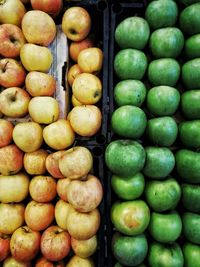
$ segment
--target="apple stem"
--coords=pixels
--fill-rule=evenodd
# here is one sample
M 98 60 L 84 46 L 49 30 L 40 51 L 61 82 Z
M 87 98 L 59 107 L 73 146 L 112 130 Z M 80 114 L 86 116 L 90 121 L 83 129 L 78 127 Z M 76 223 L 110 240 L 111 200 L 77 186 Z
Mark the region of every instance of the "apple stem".
M 30 230 L 26 229 L 26 227 L 22 227 L 22 229 L 23 229 L 25 233 L 29 233 L 29 231 Z

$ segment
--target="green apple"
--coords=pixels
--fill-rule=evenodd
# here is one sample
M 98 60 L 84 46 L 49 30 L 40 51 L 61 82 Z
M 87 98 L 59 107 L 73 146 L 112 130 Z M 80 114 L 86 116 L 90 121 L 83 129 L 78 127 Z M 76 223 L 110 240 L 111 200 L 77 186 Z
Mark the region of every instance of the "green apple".
M 147 254 L 148 250 L 148 244 L 145 235 L 139 235 L 134 237 L 130 237 L 121 235 L 117 233 L 113 236 L 112 243 L 112 250 L 115 257 L 117 259 L 119 263 L 124 265 L 127 266 L 136 266 L 143 262 Z
M 143 177 L 142 173 L 138 173 L 130 177 L 126 178 L 120 177 L 116 175 L 113 175 L 111 179 L 111 183 L 113 191 L 117 194 L 117 196 L 125 200 L 133 200 L 139 198 L 142 194 L 144 190 L 145 184 L 144 175 Z
M 115 39 L 118 45 L 122 48 L 126 48 L 143 49 L 146 45 L 148 41 L 150 33 L 150 31 L 148 23 L 143 18 L 134 16 L 135 17 L 130 17 L 123 20 L 117 27 L 115 31 Z
M 179 124 L 179 136 L 182 143 L 185 147 L 193 149 L 197 149 L 200 148 L 200 120 L 195 120 L 191 121 L 184 121 Z
M 190 119 L 200 119 L 200 90 L 195 90 L 197 89 L 193 90 L 192 90 L 184 92 L 181 96 L 181 110 L 185 118 Z
M 199 262 L 200 256 L 200 246 L 187 242 L 185 243 L 184 243 L 182 251 L 183 251 L 184 259 L 184 266 L 187 267 L 200 267 L 200 260 Z
M 123 49 L 116 54 L 114 61 L 114 69 L 117 76 L 122 80 L 132 79 L 141 80 L 143 77 L 146 71 L 147 67 L 147 59 L 146 55 L 142 52 L 138 50 L 134 49 Z
M 137 141 L 129 140 L 115 140 L 108 145 L 105 152 L 105 160 L 108 167 L 113 173 L 122 177 L 131 177 L 135 174 L 142 170 L 143 167 L 145 162 L 145 151 L 143 147 Z
M 200 185 L 196 184 L 198 185 L 188 184 L 185 183 L 181 185 L 182 191 L 182 201 L 183 207 L 189 211 L 193 212 L 200 213 Z
M 183 234 L 187 240 L 195 244 L 200 245 L 200 215 L 195 213 L 188 212 L 184 212 L 182 217 L 183 229 Z
M 146 203 L 142 200 L 134 200 L 132 201 L 121 202 L 117 202 L 112 206 L 111 213 L 111 218 L 112 222 L 117 230 L 118 231 L 123 234 L 129 235 L 130 236 L 134 236 L 143 233 L 147 228 L 149 224 L 150 218 L 150 212 L 149 208 Z
M 147 119 L 145 114 L 143 110 L 138 107 L 133 106 L 129 105 L 125 105 L 118 108 L 113 112 L 111 120 L 111 125 L 114 132 L 120 136 L 126 137 L 129 138 L 137 139 L 141 137 L 145 130 L 147 122 Z
M 115 101 L 118 106 L 129 105 L 131 105 L 139 107 L 142 105 L 145 99 L 146 95 L 146 88 L 144 84 L 141 81 L 137 80 L 126 80 L 118 82 L 114 89 L 114 97 Z
M 154 181 L 149 181 L 146 183 L 145 190 L 145 194 L 146 200 L 148 204 L 153 210 L 157 212 L 161 212 L 173 209 L 176 207 L 180 200 L 181 196 L 181 188 L 178 182 L 173 178 L 170 178 L 163 181 L 153 180 Z

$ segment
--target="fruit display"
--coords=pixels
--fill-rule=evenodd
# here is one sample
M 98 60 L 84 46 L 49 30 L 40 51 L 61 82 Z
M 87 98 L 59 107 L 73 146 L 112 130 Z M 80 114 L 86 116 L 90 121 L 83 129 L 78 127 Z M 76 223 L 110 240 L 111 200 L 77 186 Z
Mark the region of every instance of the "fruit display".
M 199 85 L 199 42 L 200 26 L 198 13 L 200 6 L 199 1 L 182 1 L 161 0 L 157 1 L 134 1 L 130 2 L 122 1 L 116 5 L 114 1 L 111 10 L 110 67 L 109 91 L 110 95 L 110 123 L 108 144 L 105 151 L 105 162 L 108 168 L 109 198 L 111 205 L 107 210 L 108 216 L 112 223 L 106 234 L 110 237 L 109 254 L 110 255 L 108 266 L 116 266 L 184 267 L 199 266 L 199 238 L 199 184 L 200 180 L 199 171 L 199 106 L 198 101 Z
M 91 26 L 93 18 L 90 14 L 90 8 L 73 5 L 65 6 L 63 1 L 35 1 L 5 0 L 0 5 L 0 84 L 1 88 L 0 97 L 0 108 L 2 115 L 0 122 L 0 256 L 0 266 L 97 266 L 98 261 L 104 265 L 104 247 L 102 247 L 104 220 L 101 216 L 104 212 L 103 193 L 103 151 L 98 147 L 90 146 L 87 142 L 81 143 L 77 138 L 78 134 L 88 137 L 96 135 L 102 124 L 102 104 L 96 107 L 96 103 L 102 98 L 103 92 L 102 79 L 103 49 L 99 47 L 99 42 L 104 40 L 96 40 L 96 46 L 83 47 L 77 54 L 76 49 L 80 42 L 87 42 L 88 34 L 96 34 Z M 70 110 L 70 119 L 61 116 L 61 106 L 58 100 L 59 90 L 56 72 L 52 73 L 50 69 L 56 59 L 50 48 L 56 37 L 58 28 L 62 29 L 62 35 L 69 43 L 76 54 L 80 77 L 74 78 L 73 97 L 82 104 Z M 76 28 L 81 17 L 83 21 L 81 28 Z

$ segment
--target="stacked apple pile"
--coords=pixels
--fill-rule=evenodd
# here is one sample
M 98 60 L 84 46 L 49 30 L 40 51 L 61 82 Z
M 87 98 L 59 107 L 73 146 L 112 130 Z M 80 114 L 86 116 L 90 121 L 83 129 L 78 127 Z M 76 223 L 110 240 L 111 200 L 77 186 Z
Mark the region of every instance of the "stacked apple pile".
M 63 30 L 71 41 L 70 48 L 70 56 L 75 64 L 71 66 L 67 75 L 68 82 L 72 89 L 72 103 L 74 107 L 69 114 L 68 118 L 74 131 L 81 136 L 88 137 L 95 135 L 97 133 L 101 126 L 102 115 L 100 110 L 95 104 L 102 98 L 102 82 L 98 76 L 95 76 L 102 70 L 103 54 L 102 50 L 97 47 L 94 47 L 94 41 L 88 36 L 91 26 L 91 20 L 90 16 L 86 10 L 80 7 L 78 9 L 74 7 L 74 14 L 77 15 L 77 28 L 73 33 L 71 30 L 71 25 L 63 23 Z M 63 18 L 63 20 L 67 22 L 71 12 L 66 12 Z M 81 14 L 83 19 L 80 22 L 79 14 Z
M 59 13 L 62 7 L 62 1 L 31 1 L 32 7 L 37 10 L 26 11 L 22 3 L 18 0 L 7 0 L 0 7 L 0 53 L 3 58 L 0 62 L 2 69 L 0 76 L 0 85 L 4 88 L 0 94 L 0 110 L 6 117 L 0 121 L 0 236 L 0 258 L 4 267 L 15 266 L 64 266 L 94 266 L 93 260 L 89 258 L 97 249 L 97 239 L 96 234 L 100 224 L 100 214 L 97 208 L 101 201 L 103 196 L 102 186 L 98 178 L 91 174 L 93 166 L 93 158 L 91 153 L 87 148 L 78 146 L 68 149 L 73 143 L 75 139 L 75 134 L 69 121 L 64 119 L 59 119 L 59 104 L 52 96 L 56 89 L 56 82 L 53 76 L 47 74 L 53 59 L 51 52 L 47 46 L 52 42 L 56 34 L 56 26 L 54 20 L 46 12 L 53 13 L 53 17 Z M 19 118 L 30 114 L 29 121 L 13 124 L 5 118 Z M 70 24 L 70 19 L 66 14 L 74 13 L 74 8 L 69 8 L 63 16 L 62 26 L 64 30 L 66 24 Z M 75 255 L 70 260 L 69 255 L 71 248 Z M 45 142 L 49 149 L 42 147 Z M 12 15 L 16 9 L 16 17 Z M 77 6 L 75 13 L 80 11 Z

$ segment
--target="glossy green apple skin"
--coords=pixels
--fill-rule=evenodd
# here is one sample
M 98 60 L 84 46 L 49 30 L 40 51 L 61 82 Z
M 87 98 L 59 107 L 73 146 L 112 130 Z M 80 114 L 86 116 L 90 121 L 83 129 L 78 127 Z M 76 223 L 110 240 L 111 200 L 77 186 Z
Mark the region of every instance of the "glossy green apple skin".
M 196 184 L 190 184 L 184 183 L 181 185 L 182 191 L 182 203 L 184 208 L 189 211 L 196 213 L 200 213 L 200 185 Z
M 187 240 L 195 244 L 200 245 L 200 215 L 196 213 L 186 212 L 182 214 L 183 230 L 183 234 Z
M 199 267 L 200 265 L 200 260 L 199 262 L 200 256 L 200 246 L 187 242 L 185 243 L 184 243 L 182 251 L 183 251 L 184 259 L 184 266 L 187 267 Z

